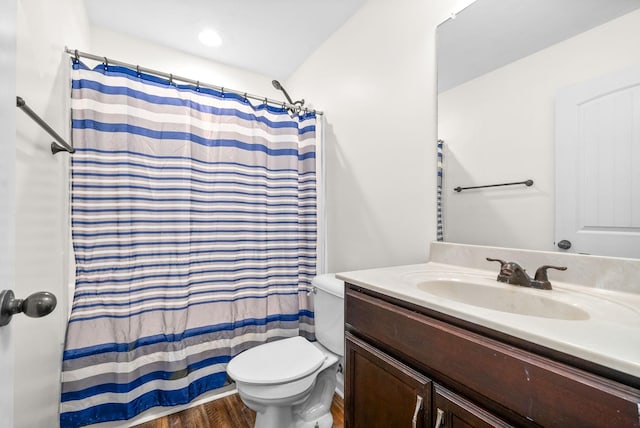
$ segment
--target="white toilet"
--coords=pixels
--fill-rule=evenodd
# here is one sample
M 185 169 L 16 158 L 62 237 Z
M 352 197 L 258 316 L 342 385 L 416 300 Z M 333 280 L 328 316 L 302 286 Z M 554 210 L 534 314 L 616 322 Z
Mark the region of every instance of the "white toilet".
M 234 357 L 227 366 L 227 373 L 235 381 L 240 397 L 247 406 L 257 412 L 255 428 L 331 428 L 333 421 L 330 411 L 333 395 L 336 388 L 336 376 L 340 359 L 344 354 L 344 291 L 343 282 L 337 280 L 332 273 L 314 277 L 314 294 L 315 330 L 317 342 L 311 342 L 299 336 L 267 343 L 250 349 Z

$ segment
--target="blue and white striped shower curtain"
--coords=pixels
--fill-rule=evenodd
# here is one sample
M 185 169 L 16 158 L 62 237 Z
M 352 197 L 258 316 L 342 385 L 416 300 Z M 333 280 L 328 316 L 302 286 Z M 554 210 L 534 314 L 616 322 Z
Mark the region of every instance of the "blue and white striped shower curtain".
M 443 196 L 444 162 L 443 155 L 444 157 L 444 141 L 438 138 L 437 143 L 437 214 L 437 230 L 436 241 L 444 241 L 443 207 Z
M 72 132 L 76 150 L 72 162 L 72 225 L 76 267 L 76 286 L 63 357 L 61 427 L 75 427 L 105 421 L 128 419 L 153 406 L 171 406 L 186 403 L 202 393 L 226 384 L 225 366 L 232 356 L 254 345 L 278 338 L 300 335 L 313 339 L 313 314 L 308 295 L 316 267 L 316 119 L 314 114 L 291 117 L 283 108 L 253 104 L 243 97 L 190 86 L 182 86 L 120 67 L 100 65 L 92 70 L 75 60 L 72 73 Z

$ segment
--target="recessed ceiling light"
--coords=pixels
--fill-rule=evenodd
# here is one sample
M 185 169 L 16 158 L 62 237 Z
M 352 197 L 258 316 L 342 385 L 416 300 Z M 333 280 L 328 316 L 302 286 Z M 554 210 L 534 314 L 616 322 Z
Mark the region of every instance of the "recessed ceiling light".
M 222 40 L 218 33 L 212 29 L 208 28 L 203 30 L 199 33 L 198 37 L 201 43 L 206 46 L 215 47 L 222 45 Z

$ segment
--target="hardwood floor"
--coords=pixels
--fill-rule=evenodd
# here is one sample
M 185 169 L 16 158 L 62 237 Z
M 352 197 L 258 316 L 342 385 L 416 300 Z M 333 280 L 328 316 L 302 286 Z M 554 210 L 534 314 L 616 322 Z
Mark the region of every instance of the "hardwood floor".
M 134 428 L 253 428 L 255 421 L 255 413 L 244 405 L 238 395 L 234 394 L 190 409 L 138 425 Z M 342 428 L 344 424 L 344 408 L 342 398 L 336 394 L 333 399 L 331 411 L 334 419 L 333 428 Z

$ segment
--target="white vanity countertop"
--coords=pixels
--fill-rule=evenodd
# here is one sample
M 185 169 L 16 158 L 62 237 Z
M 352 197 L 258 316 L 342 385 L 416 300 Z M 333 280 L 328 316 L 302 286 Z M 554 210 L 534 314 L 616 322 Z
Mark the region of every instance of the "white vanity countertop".
M 468 268 L 440 263 L 430 262 L 422 264 L 355 271 L 336 274 L 337 278 L 358 286 L 409 302 L 575 356 L 640 378 L 640 294 L 600 289 L 555 281 L 550 274 L 553 290 L 538 290 L 496 282 L 498 270 L 492 271 Z M 511 292 L 528 294 L 525 299 L 549 299 L 584 310 L 589 314 L 587 319 L 570 320 L 538 317 L 494 310 L 445 298 L 420 289 L 419 284 L 442 279 L 474 283 L 505 288 Z

